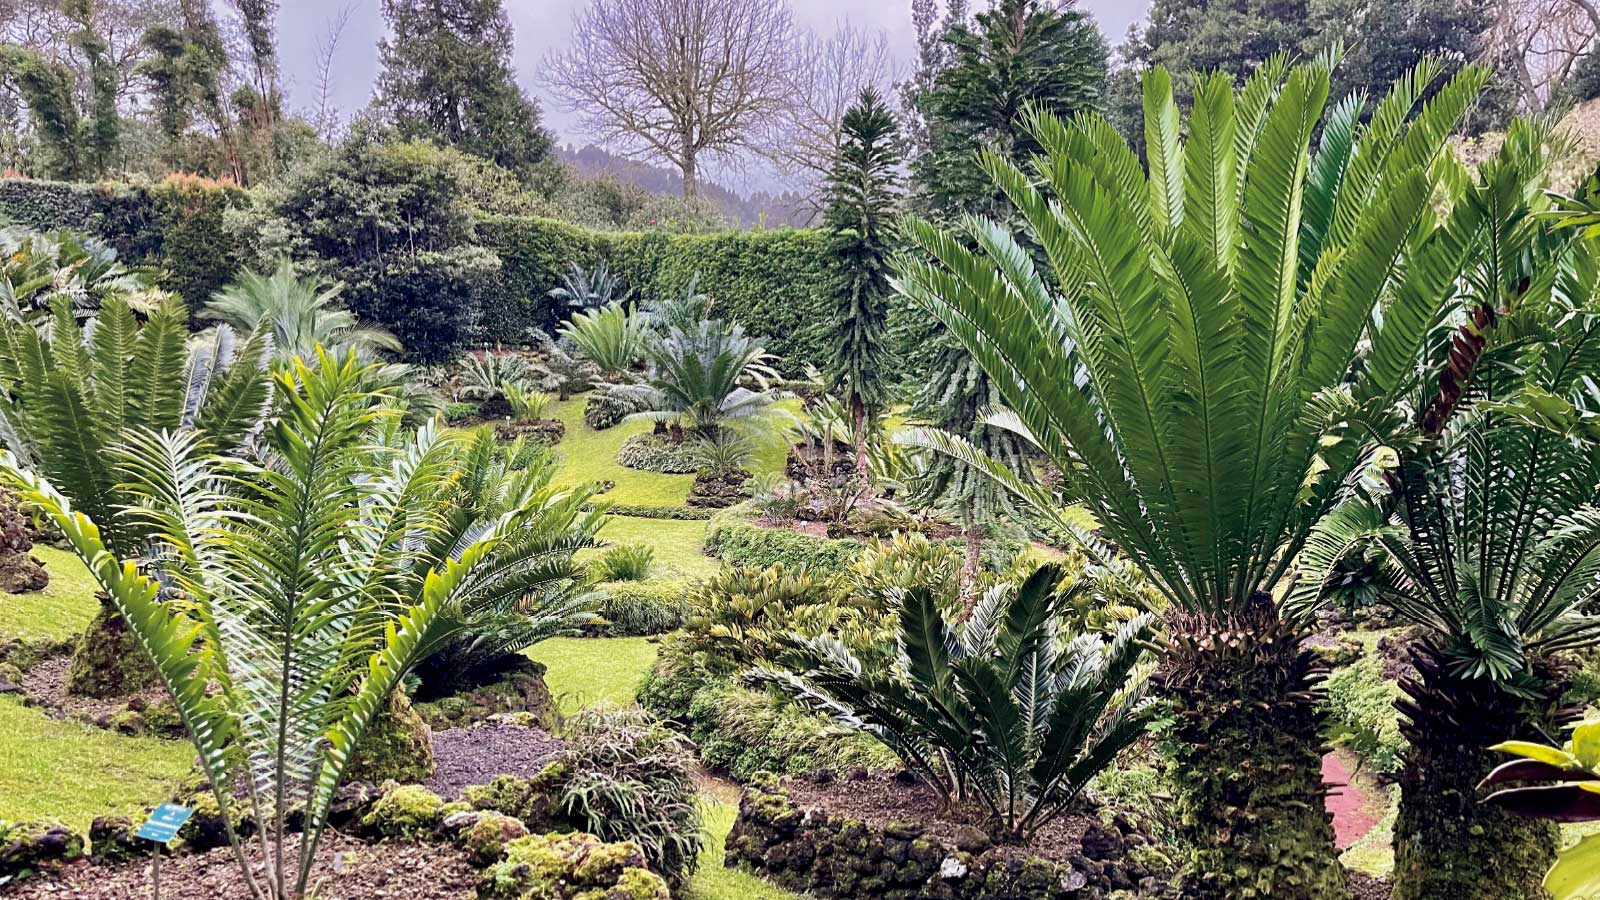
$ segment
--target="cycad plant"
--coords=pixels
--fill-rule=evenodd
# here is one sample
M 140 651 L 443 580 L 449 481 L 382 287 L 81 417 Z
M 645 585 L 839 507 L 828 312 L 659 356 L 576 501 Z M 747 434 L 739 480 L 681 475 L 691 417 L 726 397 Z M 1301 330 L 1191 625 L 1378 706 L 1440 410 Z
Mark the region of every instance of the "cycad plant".
M 1165 71 L 1157 67 L 1143 81 L 1148 170 L 1115 130 L 1098 115 L 1029 115 L 1029 129 L 1042 150 L 1027 172 L 990 152 L 980 162 L 1014 207 L 1026 236 L 972 216 L 950 231 L 912 220 L 907 231 L 922 255 L 905 257 L 898 289 L 939 317 L 989 374 L 1008 407 L 989 417 L 1030 439 L 1062 471 L 1061 497 L 1043 496 L 958 440 L 923 431 L 908 442 L 957 455 L 1048 508 L 1062 500 L 1081 504 L 1171 603 L 1169 653 L 1162 678 L 1174 712 L 1170 740 L 1181 815 L 1196 849 L 1185 876 L 1187 897 L 1328 900 L 1348 896 L 1323 798 L 1315 688 L 1322 673 L 1273 599 L 1314 524 L 1335 502 L 1340 484 L 1362 457 L 1365 436 L 1346 430 L 1355 410 L 1390 407 L 1412 381 L 1415 358 L 1469 251 L 1466 224 L 1436 219 L 1430 170 L 1487 76 L 1467 67 L 1430 95 L 1439 67 L 1425 62 L 1364 116 L 1365 97 L 1350 97 L 1325 112 L 1331 68 L 1325 59 L 1291 68 L 1279 57 L 1260 68 L 1237 94 L 1225 74 L 1196 77 L 1192 113 L 1183 124 Z
M 1408 741 L 1395 834 L 1397 900 L 1449 897 L 1471 900 L 1542 898 L 1541 880 L 1556 851 L 1555 829 L 1476 803 L 1475 786 L 1493 767 L 1490 743 L 1538 738 L 1558 724 L 1562 681 L 1551 671 L 1554 654 L 1600 644 L 1600 622 L 1592 605 L 1600 596 L 1600 397 L 1593 392 L 1600 370 L 1600 245 L 1546 230 L 1536 221 L 1548 126 L 1514 123 L 1503 149 L 1454 203 L 1474 211 L 1476 235 L 1496 252 L 1471 255 L 1445 322 L 1421 359 L 1426 378 L 1386 428 L 1399 459 L 1373 492 L 1357 492 L 1319 527 L 1302 558 L 1304 573 L 1295 603 L 1311 602 L 1337 578 L 1337 564 L 1375 548 L 1382 556 L 1379 592 L 1401 617 L 1419 628 L 1412 655 L 1418 675 L 1401 681 L 1402 730 Z
M 281 358 L 311 357 L 318 346 L 337 354 L 351 349 L 367 360 L 376 359 L 381 351 L 400 351 L 400 341 L 384 329 L 360 324 L 354 315 L 337 303 L 343 284 L 329 284 L 317 278 L 297 275 L 291 262 L 285 257 L 269 275 L 247 270 L 216 294 L 205 310 L 205 317 L 228 324 L 244 335 L 264 332 L 271 336 L 273 348 Z
M 373 450 L 373 432 L 397 412 L 382 394 L 364 390 L 370 376 L 351 355 L 340 361 L 323 355 L 311 363 L 296 361 L 275 376 L 283 412 L 263 434 L 260 464 L 213 454 L 195 433 L 149 432 L 115 451 L 126 460 L 136 501 L 130 515 L 147 525 L 162 554 L 150 572 L 109 552 L 100 528 L 49 483 L 7 455 L 0 466 L 3 477 L 60 529 L 152 657 L 195 744 L 251 897 L 272 900 L 302 897 L 334 793 L 362 736 L 409 668 L 473 621 L 481 609 L 525 594 L 526 580 L 544 564 L 519 541 L 519 531 L 538 514 L 538 494 L 518 493 L 500 516 L 453 530 L 450 503 L 463 436 L 424 428 L 398 451 Z M 259 873 L 246 861 L 241 825 L 250 820 L 263 856 Z M 291 815 L 301 820 L 298 838 L 291 833 Z
M 739 325 L 708 318 L 687 329 L 674 326 L 649 343 L 647 353 L 652 371 L 643 383 L 611 386 L 611 392 L 641 411 L 629 417 L 666 424 L 697 437 L 714 437 L 725 427 L 769 424 L 782 416 L 772 405 L 785 395 L 769 385 L 777 377 L 770 354 Z
M 618 303 L 612 303 L 598 309 L 575 313 L 570 320 L 561 326 L 560 333 L 572 340 L 586 357 L 597 365 L 606 377 L 615 377 L 625 375 L 644 358 L 649 329 L 646 317 L 630 313 Z
M 586 269 L 576 263 L 570 263 L 560 279 L 560 284 L 548 292 L 547 296 L 565 308 L 570 314 L 596 309 L 612 303 L 623 290 L 621 277 L 611 271 L 608 264 L 602 262 L 593 269 Z
M 923 587 L 895 591 L 899 607 L 898 658 L 887 668 L 866 665 L 837 638 L 789 636 L 781 668 L 759 667 L 748 675 L 753 683 L 771 687 L 847 728 L 875 737 L 897 754 L 908 770 L 936 789 L 945 801 L 976 803 L 991 817 L 1004 837 L 1020 841 L 1061 814 L 1091 779 L 1143 733 L 1151 705 L 1144 698 L 1147 669 L 1139 665 L 1153 619 L 1146 614 L 1124 625 L 1108 643 L 1096 636 L 1063 634 L 1060 611 L 1092 583 L 1079 580 L 1062 589 L 1063 570 L 1046 564 L 1019 586 L 1002 585 L 986 592 L 970 617 L 957 625 L 945 620 L 934 592 Z
M 150 530 L 148 524 L 120 514 L 132 500 L 124 485 L 129 480 L 125 461 L 108 451 L 144 431 L 188 432 L 210 449 L 224 452 L 238 446 L 259 424 L 268 407 L 269 387 L 264 371 L 266 347 L 260 339 L 236 340 L 231 329 L 223 328 L 189 348 L 188 311 L 177 298 L 167 298 L 142 324 L 124 296 L 108 293 L 87 328 L 78 323 L 73 300 L 63 295 L 52 300 L 52 317 L 43 322 L 0 316 L 0 438 L 18 461 L 44 476 L 81 511 L 100 525 L 100 538 L 119 559 L 134 559 L 145 553 Z M 153 676 L 108 599 L 79 642 L 67 686 L 72 693 L 110 697 L 139 688 Z
M 98 239 L 74 231 L 35 232 L 14 228 L 0 229 L 0 310 L 14 318 L 27 314 L 48 317 L 57 297 L 67 300 L 78 319 L 93 315 L 104 298 L 115 295 L 127 298 L 146 313 L 160 298 L 154 287 L 153 272 L 128 268 L 119 262 L 115 250 Z

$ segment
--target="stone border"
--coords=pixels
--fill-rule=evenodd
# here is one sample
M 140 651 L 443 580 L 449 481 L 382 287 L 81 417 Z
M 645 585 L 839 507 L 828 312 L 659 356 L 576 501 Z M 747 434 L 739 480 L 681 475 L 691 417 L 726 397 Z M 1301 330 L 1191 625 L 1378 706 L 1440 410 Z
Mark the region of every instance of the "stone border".
M 987 841 L 948 846 L 916 824 L 892 822 L 878 828 L 860 820 L 800 808 L 772 777 L 758 778 L 743 795 L 738 816 L 726 844 L 726 864 L 750 870 L 790 890 L 821 898 L 905 900 L 1018 900 L 1023 897 L 1056 900 L 1102 900 L 1166 896 L 1163 875 L 1150 869 L 1159 854 L 1140 852 L 1145 845 L 1141 835 L 1136 840 L 1114 827 L 1091 825 L 1080 852 L 1061 862 L 984 847 Z

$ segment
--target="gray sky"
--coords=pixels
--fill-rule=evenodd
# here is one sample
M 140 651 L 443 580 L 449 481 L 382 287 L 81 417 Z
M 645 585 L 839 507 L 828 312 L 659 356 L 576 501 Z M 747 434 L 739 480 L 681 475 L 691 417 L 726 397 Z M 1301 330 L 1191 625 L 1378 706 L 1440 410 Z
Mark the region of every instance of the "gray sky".
M 377 0 L 282 0 L 278 20 L 280 48 L 292 107 L 304 111 L 314 110 L 317 102 L 317 47 L 343 3 L 350 3 L 351 16 L 339 42 L 332 89 L 333 103 L 346 114 L 366 105 L 378 68 L 376 44 L 386 28 Z M 550 51 L 564 46 L 571 34 L 574 15 L 588 0 L 505 0 L 516 34 L 515 64 L 520 82 L 540 103 L 546 122 L 562 143 L 584 144 L 583 136 L 574 130 L 574 117 L 561 109 L 538 79 L 543 60 Z M 914 47 L 909 0 L 791 0 L 799 24 L 824 34 L 831 33 L 841 19 L 860 27 L 885 30 L 899 64 L 908 64 Z M 1079 0 L 1080 7 L 1093 13 L 1112 46 L 1120 42 L 1131 22 L 1143 14 L 1150 0 Z

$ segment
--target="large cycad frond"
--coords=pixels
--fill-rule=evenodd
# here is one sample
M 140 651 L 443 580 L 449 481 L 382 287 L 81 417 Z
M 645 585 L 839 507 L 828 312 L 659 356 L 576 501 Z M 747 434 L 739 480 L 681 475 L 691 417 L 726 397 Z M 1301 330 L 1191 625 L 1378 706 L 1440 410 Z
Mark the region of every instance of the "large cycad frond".
M 1466 68 L 1421 104 L 1437 70 L 1427 63 L 1379 103 L 1383 115 L 1362 124 L 1348 103 L 1323 118 L 1330 76 L 1326 60 L 1288 68 L 1280 62 L 1262 68 L 1237 95 L 1222 76 L 1198 77 L 1185 141 L 1167 76 L 1154 72 L 1144 84 L 1150 171 L 1100 117 L 1033 115 L 1029 125 L 1042 150 L 1027 172 L 997 154 L 984 154 L 982 165 L 1018 211 L 1025 238 L 983 219 L 968 219 L 949 232 L 913 219 L 906 230 L 919 252 L 900 261 L 897 289 L 939 316 L 996 382 L 1015 419 L 1064 472 L 1066 499 L 1087 505 L 1113 539 L 1180 605 L 1202 612 L 1227 613 L 1279 581 L 1313 524 L 1337 500 L 1338 486 L 1359 459 L 1365 436 L 1348 434 L 1349 418 L 1324 421 L 1315 414 L 1341 405 L 1317 397 L 1340 393 L 1357 409 L 1391 407 L 1414 371 L 1392 361 L 1415 358 L 1476 235 L 1435 217 L 1431 207 L 1433 162 L 1486 74 Z M 1361 346 L 1373 348 L 1367 365 L 1357 365 Z

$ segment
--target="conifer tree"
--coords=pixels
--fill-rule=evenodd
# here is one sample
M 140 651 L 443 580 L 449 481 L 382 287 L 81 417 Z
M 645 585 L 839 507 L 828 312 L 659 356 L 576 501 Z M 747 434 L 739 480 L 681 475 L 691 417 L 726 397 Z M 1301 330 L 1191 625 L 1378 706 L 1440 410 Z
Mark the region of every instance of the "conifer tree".
M 841 391 L 853 418 L 857 476 L 865 484 L 868 478 L 865 439 L 868 422 L 877 420 L 887 399 L 883 359 L 886 351 L 892 216 L 898 200 L 898 124 L 881 95 L 869 86 L 843 117 L 840 149 L 828 180 L 829 201 L 823 222 L 828 232 L 827 261 L 830 271 L 829 286 L 835 301 L 835 329 L 828 375 L 830 389 Z
M 385 120 L 406 138 L 427 138 L 492 161 L 512 171 L 523 172 L 549 157 L 551 137 L 540 125 L 539 109 L 517 84 L 511 61 L 513 30 L 501 0 L 384 0 L 383 9 L 391 32 L 379 45 L 382 67 L 375 104 Z

